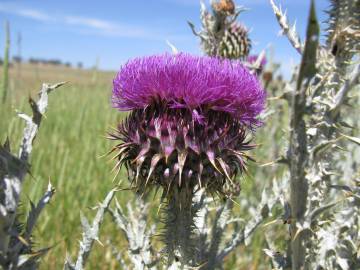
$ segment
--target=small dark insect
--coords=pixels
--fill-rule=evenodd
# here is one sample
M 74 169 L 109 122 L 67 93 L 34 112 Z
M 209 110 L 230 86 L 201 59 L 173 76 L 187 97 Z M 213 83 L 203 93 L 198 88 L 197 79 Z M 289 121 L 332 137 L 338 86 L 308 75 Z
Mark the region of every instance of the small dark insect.
M 332 37 L 331 48 L 331 52 L 333 56 L 337 56 L 338 55 L 346 50 L 346 44 L 349 39 L 353 40 L 357 39 L 359 34 L 355 31 L 349 27 L 342 28 L 338 27 L 334 32 L 333 36 Z
M 233 1 L 234 0 L 220 0 L 220 2 L 219 3 L 215 3 L 214 6 L 215 11 L 220 12 L 228 13 L 233 14 L 235 13 L 235 5 Z
M 286 224 L 290 225 L 292 222 L 291 218 L 287 218 L 289 219 L 284 219 L 283 222 L 284 226 Z
M 333 56 L 336 56 L 338 51 L 338 46 L 336 42 L 332 47 L 332 48 L 331 52 Z

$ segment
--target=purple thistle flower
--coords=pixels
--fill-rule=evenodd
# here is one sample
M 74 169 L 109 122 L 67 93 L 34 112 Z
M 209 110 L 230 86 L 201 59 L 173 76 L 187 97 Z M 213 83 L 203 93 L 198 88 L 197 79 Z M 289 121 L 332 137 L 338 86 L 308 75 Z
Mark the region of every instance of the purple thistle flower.
M 170 54 L 133 59 L 124 65 L 114 80 L 113 97 L 113 106 L 123 111 L 132 110 L 131 114 L 120 124 L 116 133 L 110 137 L 121 142 L 112 150 L 117 151 L 118 166 L 124 164 L 127 168 L 132 181 L 138 189 L 144 191 L 148 185 L 162 186 L 166 194 L 171 193 L 171 187 L 185 188 L 191 195 L 196 186 L 205 187 L 208 191 L 224 194 L 227 186 L 232 190 L 236 189 L 236 185 L 233 181 L 234 177 L 245 170 L 248 157 L 244 152 L 254 147 L 246 139 L 247 130 L 254 131 L 259 122 L 257 117 L 264 107 L 265 93 L 254 75 L 239 63 L 217 58 L 192 56 L 187 54 L 171 55 Z
M 186 108 L 201 118 L 203 110 L 211 110 L 229 113 L 232 117 L 248 126 L 252 126 L 258 123 L 257 117 L 264 107 L 265 93 L 256 77 L 250 74 L 248 70 L 240 63 L 218 58 L 192 56 L 187 54 L 170 55 L 170 54 L 133 59 L 124 65 L 114 80 L 113 97 L 113 106 L 123 111 L 146 108 L 158 101 L 167 103 L 170 108 Z

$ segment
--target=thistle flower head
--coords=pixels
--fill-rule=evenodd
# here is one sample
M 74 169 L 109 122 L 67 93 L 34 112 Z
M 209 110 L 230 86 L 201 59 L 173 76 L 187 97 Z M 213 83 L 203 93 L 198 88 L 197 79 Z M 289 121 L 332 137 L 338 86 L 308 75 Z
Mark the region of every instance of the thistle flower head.
M 115 147 L 119 165 L 123 164 L 127 167 L 133 183 L 141 190 L 152 184 L 163 186 L 168 191 L 173 186 L 193 190 L 195 186 L 206 187 L 209 191 L 222 193 L 226 184 L 232 184 L 235 176 L 245 170 L 245 164 L 248 157 L 245 152 L 253 147 L 246 140 L 247 130 L 254 130 L 259 123 L 257 117 L 264 107 L 265 93 L 254 75 L 239 63 L 208 57 L 199 57 L 186 54 L 169 55 L 168 54 L 135 59 L 124 65 L 114 80 L 113 97 L 113 106 L 123 111 L 130 110 L 130 115 L 120 124 L 116 133 L 111 137 L 121 142 Z
M 135 59 L 124 65 L 114 80 L 113 95 L 113 106 L 123 111 L 143 109 L 158 102 L 166 103 L 169 108 L 178 109 L 182 108 L 190 111 L 195 118 L 202 118 L 205 111 L 217 111 L 227 113 L 244 125 L 251 126 L 258 124 L 257 115 L 263 110 L 265 94 L 257 80 L 241 63 L 209 57 L 199 57 L 182 54 L 174 55 L 167 54 Z

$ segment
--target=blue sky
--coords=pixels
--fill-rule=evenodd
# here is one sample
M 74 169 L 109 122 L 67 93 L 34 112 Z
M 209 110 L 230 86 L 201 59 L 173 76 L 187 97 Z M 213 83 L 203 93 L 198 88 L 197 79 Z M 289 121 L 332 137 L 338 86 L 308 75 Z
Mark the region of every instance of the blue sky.
M 21 32 L 22 38 L 22 56 L 26 58 L 32 57 L 45 58 L 55 58 L 75 64 L 80 61 L 87 67 L 93 66 L 99 58 L 99 64 L 102 69 L 118 69 L 127 59 L 138 56 L 160 53 L 171 50 L 166 43 L 167 39 L 181 51 L 189 52 L 195 54 L 201 54 L 198 41 L 192 34 L 186 22 L 188 20 L 192 21 L 196 26 L 200 28 L 199 12 L 200 2 L 196 0 L 105 0 L 101 1 L 69 0 L 54 1 L 48 0 L 0 0 L 0 22 L 9 21 L 11 25 L 12 46 L 11 51 L 12 55 L 16 55 L 18 50 L 16 42 L 17 35 Z M 263 49 L 273 47 L 274 58 L 282 63 L 285 74 L 293 62 L 300 61 L 297 53 L 289 44 L 286 38 L 279 36 L 279 27 L 268 0 L 237 0 L 236 3 L 251 9 L 240 15 L 239 20 L 245 23 L 251 31 L 250 35 L 254 44 L 252 53 L 258 53 Z M 299 34 L 304 37 L 309 1 L 305 0 L 275 0 L 286 10 L 291 22 L 296 22 Z M 316 0 L 320 21 L 324 21 L 326 17 L 324 11 L 328 5 L 328 0 Z M 4 43 L 4 32 L 0 30 L 0 50 L 3 51 Z

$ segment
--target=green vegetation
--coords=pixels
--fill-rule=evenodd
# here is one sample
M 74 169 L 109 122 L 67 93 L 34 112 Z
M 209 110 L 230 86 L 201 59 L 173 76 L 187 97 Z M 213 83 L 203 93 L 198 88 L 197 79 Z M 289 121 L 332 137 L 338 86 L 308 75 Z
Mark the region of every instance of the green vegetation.
M 89 83 L 90 72 L 47 67 L 25 66 L 23 70 L 23 76 L 20 89 L 12 89 L 17 98 L 13 110 L 8 110 L 5 105 L 0 107 L 0 111 L 2 118 L 0 122 L 0 138 L 3 142 L 8 134 L 11 139 L 11 145 L 13 149 L 18 146 L 24 124 L 16 115 L 15 109 L 29 111 L 27 99 L 30 95 L 35 96 L 41 86 L 41 82 L 56 82 L 68 79 L 68 84 L 52 94 L 50 100 L 48 113 L 44 120 L 34 146 L 34 150 L 31 160 L 31 176 L 27 177 L 23 194 L 23 213 L 28 212 L 29 200 L 35 201 L 39 199 L 46 187 L 49 178 L 57 190 L 54 200 L 41 217 L 42 221 L 36 230 L 35 240 L 42 246 L 55 245 L 45 260 L 46 262 L 42 265 L 43 269 L 60 269 L 63 263 L 66 252 L 76 251 L 81 231 L 79 214 L 80 210 L 84 211 L 88 208 L 96 205 L 113 185 L 111 170 L 112 164 L 108 162 L 109 157 L 99 157 L 110 149 L 110 142 L 104 138 L 109 127 L 117 122 L 115 119 L 122 116 L 111 109 L 110 104 L 111 74 L 101 74 L 102 80 L 95 85 Z M 10 71 L 11 75 L 15 74 L 16 67 Z M 10 76 L 11 85 L 16 78 Z M 97 254 L 103 256 L 103 250 Z
M 303 84 L 301 79 L 312 77 L 315 58 L 309 57 L 308 44 L 311 56 L 316 54 L 311 45 L 318 40 L 311 30 L 305 47 L 301 44 L 294 27 L 289 28 L 286 16 L 271 2 L 280 24 L 295 49 L 304 53 L 305 66 L 310 63 L 311 74 L 304 74 L 303 66 L 293 74 L 300 74 L 299 78 L 293 77 L 288 84 L 280 79 L 275 79 L 278 66 L 270 62 L 261 76 L 265 82 L 268 99 L 267 109 L 262 116 L 266 124 L 256 134 L 255 142 L 260 146 L 250 153 L 258 162 L 250 164 L 248 174 L 241 177 L 241 190 L 232 219 L 238 214 L 246 222 L 251 215 L 260 215 L 254 210 L 260 203 L 261 193 L 267 194 L 266 186 L 272 185 L 282 201 L 274 207 L 261 208 L 261 216 L 268 217 L 268 211 L 277 212 L 258 227 L 249 246 L 241 246 L 226 258 L 224 269 L 268 269 L 270 259 L 265 256 L 263 249 L 268 249 L 267 255 L 282 257 L 287 251 L 288 243 L 299 243 L 301 232 L 312 231 L 311 238 L 307 243 L 311 265 L 320 263 L 318 247 L 324 248 L 322 264 L 331 262 L 335 265 L 331 269 L 340 267 L 332 256 L 344 263 L 344 257 L 338 256 L 334 247 L 326 247 L 330 238 L 345 257 L 347 247 L 351 252 L 349 258 L 355 261 L 358 238 L 351 236 L 357 227 L 356 188 L 346 186 L 353 180 L 358 186 L 358 150 L 345 144 L 345 138 L 359 145 L 358 123 L 353 110 L 359 106 L 358 95 L 353 95 L 351 100 L 346 98 L 349 90 L 357 84 L 360 72 L 358 63 L 351 77 L 343 86 L 340 82 L 346 79 L 351 66 L 344 66 L 359 57 L 347 48 L 351 46 L 355 36 L 348 26 L 340 32 L 345 38 L 329 35 L 329 46 L 322 48 L 322 52 L 316 62 L 319 66 L 316 79 Z M 67 252 L 73 259 L 77 251 L 82 230 L 80 219 L 81 210 L 90 219 L 95 212 L 94 208 L 119 181 L 123 180 L 121 188 L 128 187 L 124 169 L 113 182 L 115 173 L 110 171 L 115 164 L 106 154 L 113 144 L 104 137 L 125 115 L 111 108 L 111 83 L 115 72 L 101 72 L 96 68 L 92 70 L 80 70 L 40 63 L 36 65 L 24 64 L 20 76 L 15 63 L 9 70 L 6 58 L 0 70 L 5 77 L 1 85 L 6 85 L 4 96 L 11 92 L 11 101 L 0 105 L 0 143 L 9 136 L 13 152 L 17 151 L 24 124 L 16 115 L 16 110 L 29 112 L 28 97 L 36 95 L 43 82 L 54 83 L 68 80 L 66 85 L 51 94 L 48 111 L 43 120 L 31 157 L 31 172 L 24 183 L 21 211 L 24 216 L 29 212 L 30 201 L 38 201 L 50 180 L 58 192 L 42 214 L 35 230 L 34 240 L 38 247 L 53 246 L 49 253 L 44 259 L 39 269 L 62 269 Z M 119 269 L 109 241 L 122 253 L 126 253 L 127 243 L 107 214 L 99 236 L 100 243 L 96 243 L 87 264 L 86 269 Z M 337 30 L 338 18 L 352 17 L 344 11 L 353 11 L 348 2 L 333 1 L 331 16 L 330 26 Z M 290 215 L 289 208 L 303 202 L 311 202 L 307 215 L 310 219 L 298 218 Z M 159 197 L 153 198 L 150 193 L 150 223 L 158 222 Z M 115 196 L 123 207 L 133 196 L 132 191 L 119 191 Z M 289 224 L 293 224 L 305 225 L 298 235 L 289 233 Z M 298 78 L 298 88 L 304 96 L 293 96 L 294 87 Z M 297 176 L 308 182 L 299 189 L 295 180 Z M 296 245 L 294 249 L 301 265 L 302 250 Z M 301 121 L 289 121 L 289 111 L 293 112 L 292 117 L 300 115 Z M 308 156 L 309 160 L 303 163 L 297 162 L 299 156 Z M 160 244 L 155 235 L 153 239 L 155 249 L 160 250 Z M 328 187 L 343 189 L 346 193 L 335 193 Z M 287 200 L 295 194 L 297 199 L 292 203 Z M 337 205 L 334 213 L 324 212 Z M 343 238 L 354 244 L 342 245 Z M 241 221 L 234 228 L 241 231 Z M 224 238 L 233 238 L 232 234 L 225 234 Z M 351 265 L 345 269 L 359 269 Z M 317 21 L 311 16 L 310 24 Z M 293 184 L 286 184 L 289 177 Z M 296 106 L 288 108 L 288 103 Z M 340 105 L 344 111 L 340 114 Z M 309 139 L 304 143 L 301 139 Z
M 44 211 L 36 229 L 34 238 L 39 247 L 54 246 L 43 260 L 40 269 L 61 269 L 67 252 L 74 256 L 78 248 L 78 241 L 81 237 L 80 211 L 84 211 L 88 217 L 95 213 L 92 209 L 120 179 L 126 178 L 125 173 L 120 174 L 115 182 L 111 182 L 115 175 L 111 170 L 114 165 L 107 156 L 102 157 L 111 147 L 111 142 L 105 138 L 107 132 L 125 115 L 112 108 L 110 102 L 113 72 L 99 72 L 95 84 L 91 79 L 93 75 L 92 71 L 81 70 L 59 67 L 22 64 L 22 78 L 16 78 L 16 65 L 10 69 L 10 88 L 17 79 L 17 89 L 12 89 L 14 98 L 13 108 L 9 110 L 6 106 L 0 106 L 1 119 L 0 124 L 0 140 L 4 141 L 8 135 L 11 139 L 12 150 L 18 146 L 24 124 L 16 115 L 16 110 L 29 112 L 27 101 L 29 95 L 35 96 L 44 82 L 54 83 L 62 81 L 69 81 L 66 85 L 51 94 L 48 110 L 35 143 L 31 161 L 31 175 L 26 178 L 22 201 L 22 211 L 24 215 L 29 209 L 29 201 L 37 201 L 46 189 L 49 178 L 56 189 L 56 193 L 51 204 Z M 127 248 L 121 241 L 122 236 L 110 221 L 104 223 L 99 240 L 105 245 L 96 244 L 87 267 L 91 269 L 99 269 L 99 261 L 106 262 L 110 270 L 118 267 L 115 258 L 111 254 L 111 249 L 106 243 L 109 238 L 121 251 Z M 266 171 L 272 168 L 252 167 L 248 178 L 242 180 L 242 192 L 238 201 L 244 205 L 238 207 L 239 212 L 247 213 L 244 202 L 248 200 L 255 201 L 261 195 L 262 187 L 270 182 L 271 178 L 265 177 Z M 263 260 L 261 247 L 263 240 L 259 235 L 257 240 L 253 242 L 252 247 L 240 248 L 239 253 L 249 253 L 251 260 L 238 262 L 236 254 L 229 256 L 228 264 L 239 269 L 249 269 L 249 262 L 256 269 L 256 265 Z M 260 164 L 272 159 L 275 154 L 271 142 L 267 140 L 267 145 L 262 145 L 255 155 Z M 257 143 L 265 142 L 262 138 L 272 132 L 280 142 L 284 131 L 268 127 L 258 134 Z M 117 195 L 119 202 L 125 206 L 132 193 L 119 191 Z M 154 202 L 154 218 L 159 203 Z M 276 113 L 276 118 L 282 118 Z M 125 180 L 123 186 L 127 186 Z
M 8 79 L 9 81 L 9 71 L 8 73 L 9 67 L 9 56 L 10 40 L 10 36 L 9 23 L 7 22 L 5 22 L 5 45 L 4 56 L 3 69 L 2 88 L 2 104 L 6 104 L 5 103 L 8 98 L 9 93 Z

